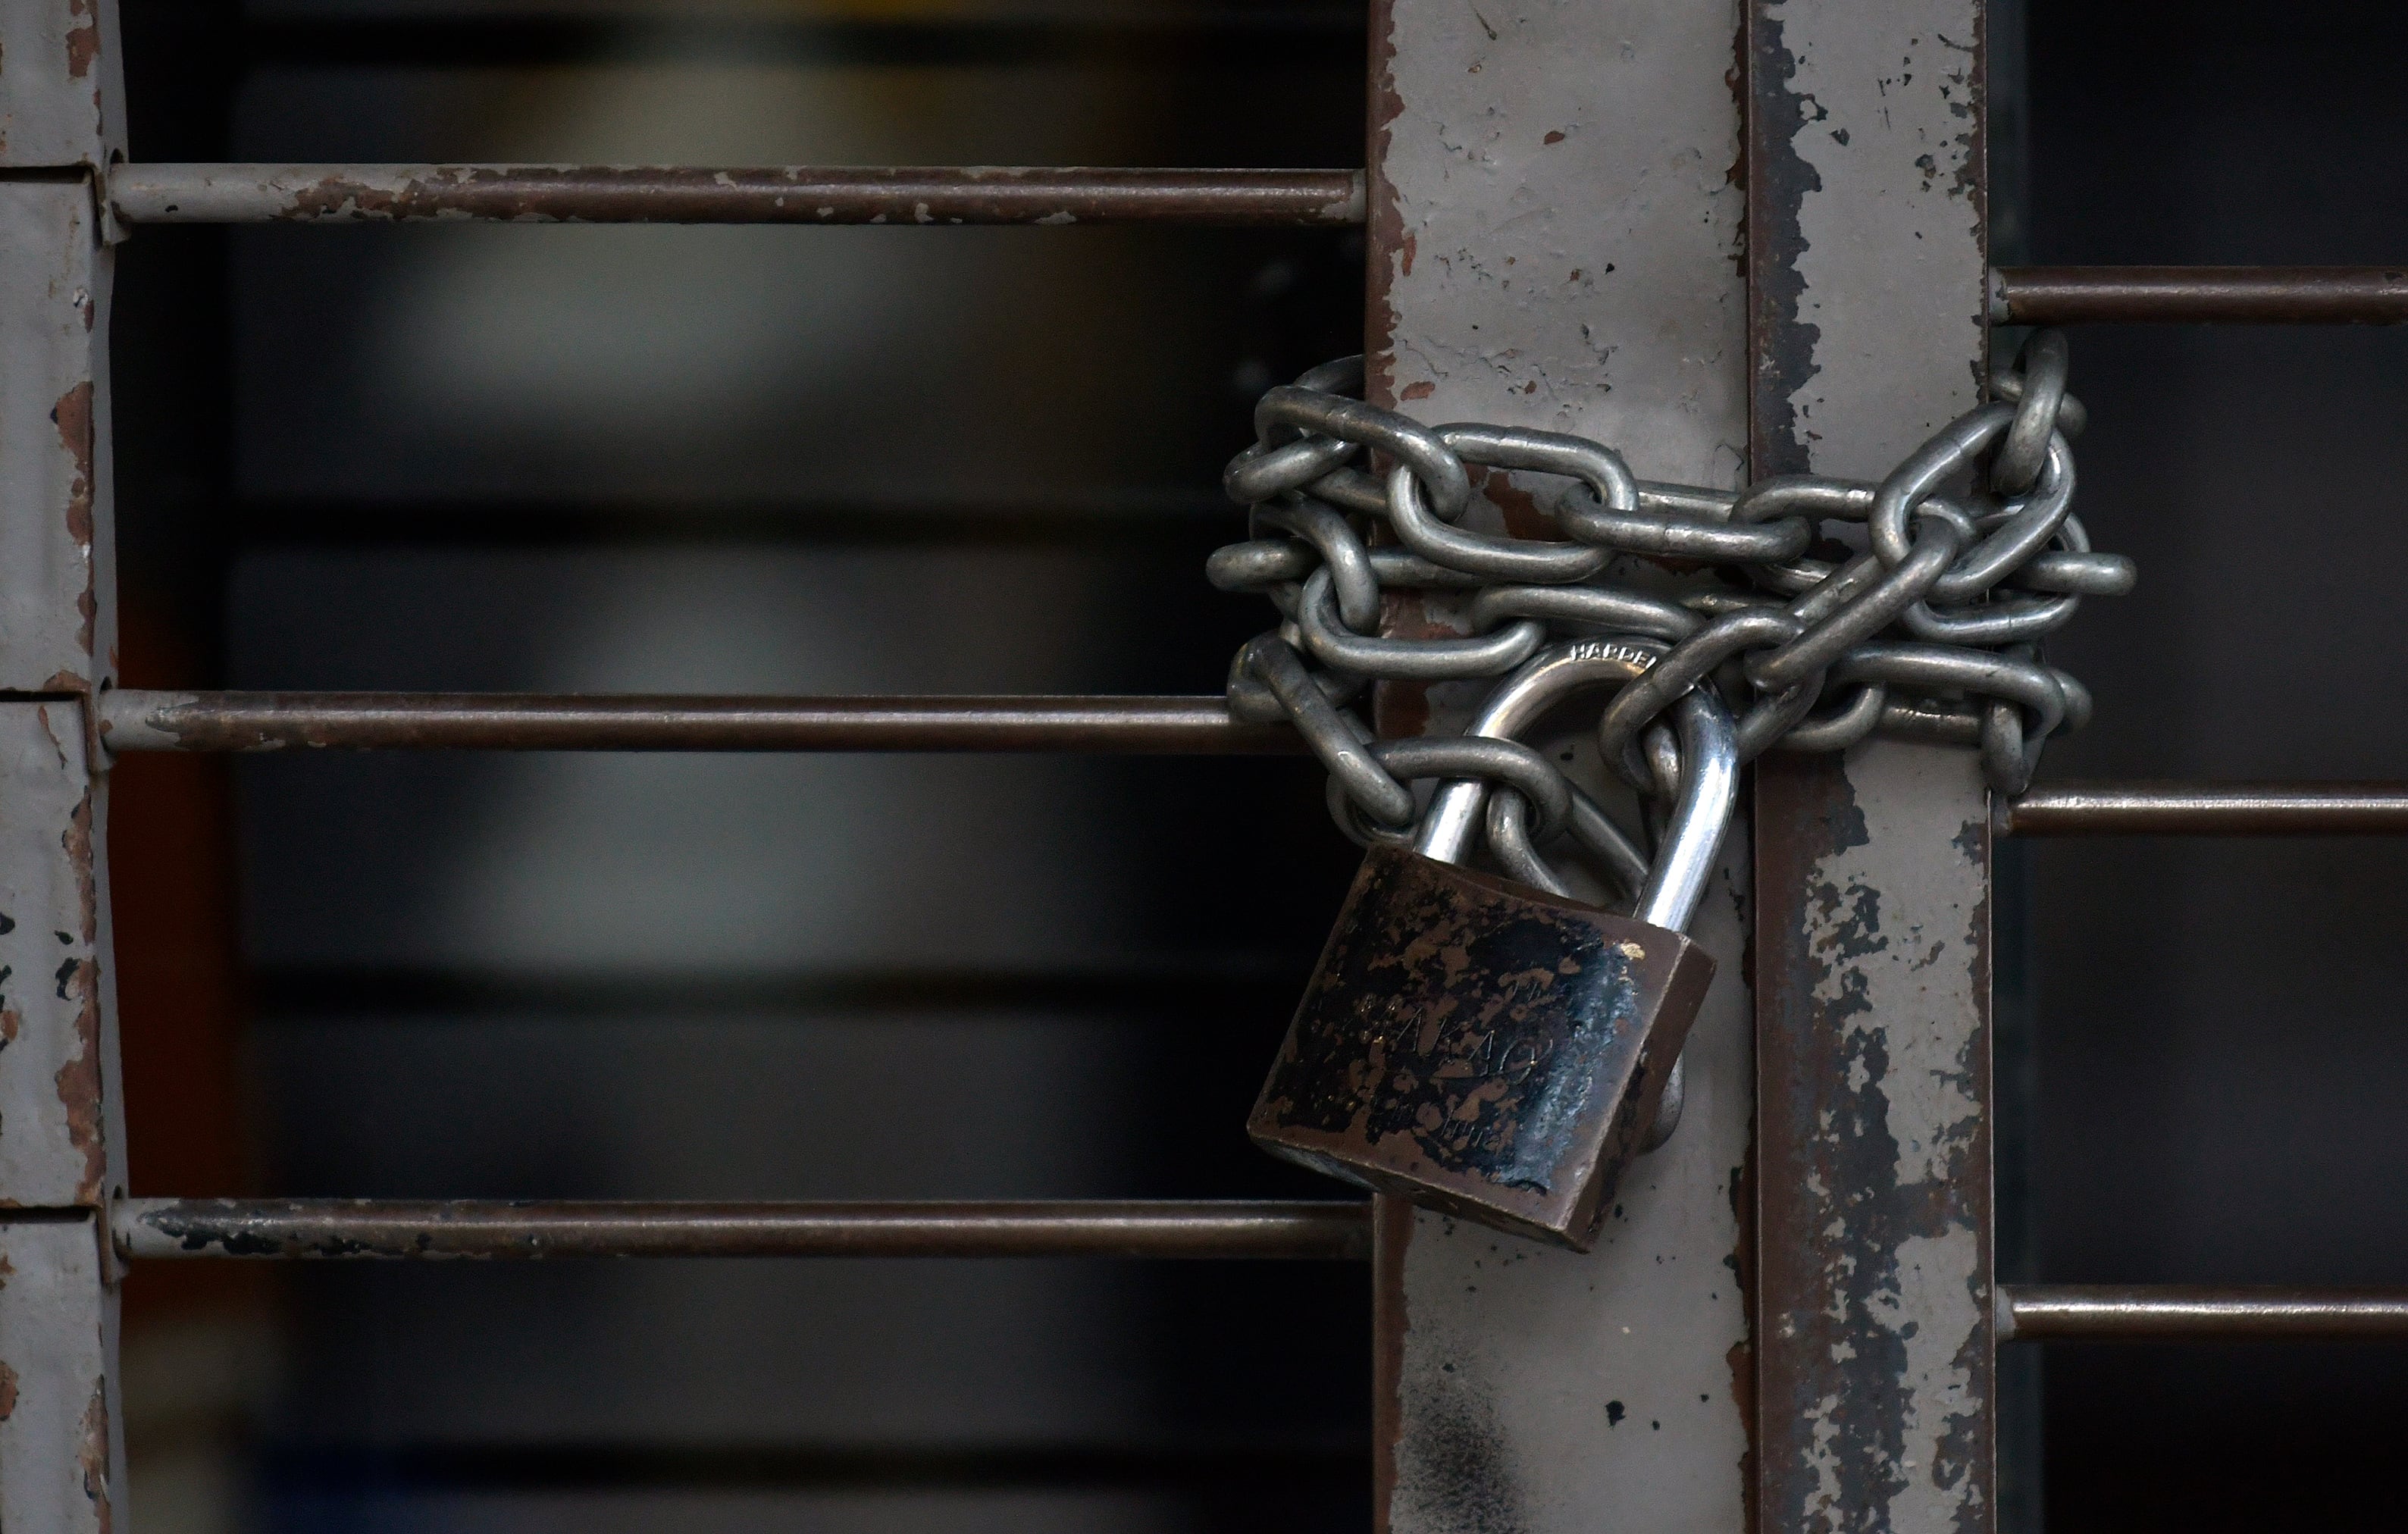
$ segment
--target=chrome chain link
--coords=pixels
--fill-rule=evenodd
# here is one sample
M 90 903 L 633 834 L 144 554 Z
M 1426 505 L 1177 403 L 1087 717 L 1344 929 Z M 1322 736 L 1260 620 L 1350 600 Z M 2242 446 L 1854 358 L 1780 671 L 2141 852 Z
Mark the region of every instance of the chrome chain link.
M 1661 658 L 1607 705 L 1596 729 L 1604 762 L 1645 798 L 1678 779 L 1678 749 L 1658 719 L 1691 687 L 1715 688 L 1738 718 L 1742 760 L 1770 751 L 1842 751 L 1874 733 L 1976 748 L 1994 793 L 2022 793 L 2048 738 L 2086 723 L 2092 700 L 2077 680 L 2040 659 L 2037 642 L 2071 619 L 2084 597 L 2128 593 L 2137 575 L 2129 558 L 2094 552 L 2071 505 L 2076 482 L 2071 447 L 2087 416 L 2066 388 L 2068 348 L 2060 332 L 2039 331 L 1991 384 L 1996 399 L 1956 419 L 1878 481 L 1779 475 L 1738 491 L 1637 480 L 1612 448 L 1570 434 L 1472 423 L 1429 426 L 1363 401 L 1362 358 L 1341 359 L 1265 394 L 1254 412 L 1257 440 L 1227 466 L 1224 488 L 1250 512 L 1249 538 L 1212 554 L 1207 575 L 1219 589 L 1267 595 L 1283 621 L 1240 651 L 1227 682 L 1232 714 L 1246 721 L 1291 720 L 1329 771 L 1331 813 L 1355 840 L 1409 839 L 1417 810 L 1414 781 L 1474 777 L 1495 781 L 1488 842 L 1509 870 L 1544 885 L 1532 843 L 1568 833 L 1620 884 L 1645 865 L 1627 839 L 1544 754 L 1510 741 L 1438 738 L 1380 742 L 1352 707 L 1374 681 L 1437 681 L 1505 676 L 1553 638 L 1627 637 L 1648 642 Z M 1546 514 L 1564 537 L 1546 540 L 1476 531 L 1461 524 L 1488 469 L 1562 480 Z M 1380 633 L 1398 593 L 1455 593 L 1462 631 L 1412 636 Z M 1711 577 L 1671 590 L 1666 567 Z

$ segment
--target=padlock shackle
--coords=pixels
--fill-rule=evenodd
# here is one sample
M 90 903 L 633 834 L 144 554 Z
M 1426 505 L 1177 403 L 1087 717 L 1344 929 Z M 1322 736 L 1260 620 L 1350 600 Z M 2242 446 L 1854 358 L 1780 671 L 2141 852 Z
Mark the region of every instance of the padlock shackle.
M 1672 709 L 1682 747 L 1683 786 L 1657 854 L 1632 913 L 1636 920 L 1684 933 L 1707 891 L 1736 802 L 1739 764 L 1734 721 L 1721 702 L 1701 684 L 1683 696 Z
M 1682 747 L 1684 786 L 1632 915 L 1641 922 L 1677 931 L 1684 930 L 1702 899 L 1736 801 L 1738 761 L 1734 724 L 1727 709 L 1707 688 L 1696 687 L 1671 707 Z M 1574 690 L 1605 683 L 1627 684 L 1645 673 L 1670 647 L 1651 638 L 1620 637 L 1569 641 L 1542 648 L 1495 690 L 1467 733 L 1512 739 Z M 1456 781 L 1441 785 L 1423 821 L 1415 850 L 1440 862 L 1455 863 L 1467 853 L 1484 813 L 1490 786 L 1484 781 Z

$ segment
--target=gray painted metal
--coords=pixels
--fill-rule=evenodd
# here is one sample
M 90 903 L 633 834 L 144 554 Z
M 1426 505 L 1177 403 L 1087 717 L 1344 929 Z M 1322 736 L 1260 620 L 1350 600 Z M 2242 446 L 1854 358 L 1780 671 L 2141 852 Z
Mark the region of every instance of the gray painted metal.
M 105 862 L 106 791 L 84 699 L 110 676 L 114 646 L 106 351 L 111 265 L 91 178 L 121 142 L 114 0 L 0 0 L 0 167 L 14 173 L 0 187 L 0 1534 L 102 1534 L 124 1528 L 123 1448 L 116 1392 L 117 1263 L 106 1237 L 105 1200 L 123 1181 Z
M 0 0 L 0 169 L 106 165 L 110 153 L 123 147 L 122 65 L 115 0 Z
M 60 1219 L 0 1218 L 0 1528 L 11 1534 L 123 1534 L 122 1405 L 115 1398 L 117 1306 L 97 1301 L 113 1281 L 104 1265 L 110 1262 L 93 1211 Z
M 1728 83 L 1740 16 L 1728 0 L 1386 0 L 1372 7 L 1371 368 L 1373 396 L 1429 422 L 1477 419 L 1587 433 L 1619 447 L 1645 478 L 1735 485 L 1744 462 L 1745 393 L 1738 106 Z M 1582 1256 L 1388 1205 L 1376 1246 L 1381 1527 L 1402 1534 L 1740 1529 L 1745 1515 L 1747 1312 L 1741 1285 L 1740 1192 L 1752 1119 L 1751 1016 L 1743 955 L 1748 896 L 1744 828 L 1734 831 L 1693 934 L 1716 955 L 1720 970 L 1686 1049 L 1687 1101 L 1677 1135 L 1627 1173 L 1598 1251 Z M 1466 707 L 1464 689 L 1383 698 L 1383 733 L 1412 733 Z M 1470 517 L 1530 528 L 1527 493 L 1495 480 Z M 1407 627 L 1447 621 L 1436 609 L 1390 616 Z
M 110 1182 L 104 1078 L 114 1072 L 101 979 L 100 891 L 93 850 L 98 839 L 103 784 L 87 774 L 81 707 L 73 702 L 0 702 L 0 1201 L 10 1207 L 96 1209 Z
M 1989 1097 L 1989 821 L 1986 796 L 1971 755 L 1952 748 L 1872 741 L 1841 761 L 1770 758 L 1758 773 L 1758 1527 L 1768 1531 L 1993 1529 L 1996 1526 Z M 1754 471 L 1873 475 L 1982 396 L 1986 304 L 1980 0 L 1749 0 L 1750 196 Z
M 100 1222 L 107 1194 L 122 1184 L 113 997 L 105 965 L 108 936 L 99 847 L 105 826 L 105 781 L 89 773 L 80 702 L 0 702 L 0 1534 L 122 1530 L 122 1441 L 115 1394 L 116 1277 Z
M 111 590 L 109 439 L 105 409 L 108 312 L 113 257 L 102 243 L 88 181 L 0 180 L 0 351 L 9 362 L 0 372 L 0 692 L 68 693 L 87 691 L 110 670 L 115 635 Z

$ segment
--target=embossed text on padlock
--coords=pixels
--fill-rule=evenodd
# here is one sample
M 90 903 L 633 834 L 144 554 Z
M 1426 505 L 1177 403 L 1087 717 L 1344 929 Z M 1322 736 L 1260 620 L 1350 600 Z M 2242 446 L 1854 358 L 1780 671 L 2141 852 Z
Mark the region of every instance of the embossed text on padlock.
M 1713 960 L 1681 932 L 1702 897 L 1736 792 L 1731 717 L 1704 688 L 1674 705 L 1684 771 L 1681 796 L 1634 914 L 1627 917 L 1457 866 L 1480 820 L 1487 792 L 1483 782 L 1448 783 L 1431 803 L 1413 852 L 1380 846 L 1369 852 L 1248 1125 L 1253 1139 L 1274 1153 L 1358 1183 L 1536 1239 L 1587 1251 L 1618 1175 L 1644 1145 L 1663 1086 L 1713 974 Z M 1663 652 L 1654 640 L 1575 640 L 1541 651 L 1490 696 L 1471 733 L 1512 737 L 1579 686 L 1633 680 Z

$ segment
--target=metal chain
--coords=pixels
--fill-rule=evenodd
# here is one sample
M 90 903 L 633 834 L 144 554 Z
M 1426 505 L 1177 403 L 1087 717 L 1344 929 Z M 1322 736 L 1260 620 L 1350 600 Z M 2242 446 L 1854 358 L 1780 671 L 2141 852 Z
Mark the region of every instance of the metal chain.
M 1555 888 L 1530 845 L 1568 830 L 1620 884 L 1630 882 L 1637 853 L 1591 800 L 1541 754 L 1511 742 L 1434 739 L 1380 742 L 1350 706 L 1372 681 L 1500 678 L 1554 638 L 1631 636 L 1649 641 L 1661 658 L 1607 705 L 1597 729 L 1604 761 L 1643 796 L 1660 796 L 1677 777 L 1677 749 L 1658 719 L 1691 687 L 1716 688 L 1737 716 L 1742 761 L 1770 750 L 1841 751 L 1875 733 L 1977 748 L 1992 791 L 2015 796 L 2027 787 L 2047 739 L 2086 723 L 2092 701 L 2076 679 L 2039 659 L 2038 641 L 2071 619 L 2084 597 L 2128 593 L 2137 572 L 2128 557 L 2094 552 L 2071 507 L 2076 479 L 2071 448 L 2087 414 L 2066 388 L 2069 351 L 2061 332 L 2040 331 L 1991 382 L 1996 399 L 1956 419 L 1878 481 L 1784 474 L 1738 491 L 1638 480 L 1611 447 L 1570 434 L 1470 423 L 1428 426 L 1362 401 L 1362 358 L 1329 363 L 1264 394 L 1254 414 L 1258 439 L 1227 466 L 1224 488 L 1250 511 L 1249 539 L 1215 552 L 1207 577 L 1220 589 L 1267 595 L 1283 622 L 1240 651 L 1228 681 L 1232 714 L 1249 721 L 1291 720 L 1329 770 L 1332 815 L 1355 840 L 1409 839 L 1416 813 L 1415 781 L 1475 776 L 1498 782 L 1488 842 L 1511 872 Z M 1475 531 L 1461 524 L 1481 469 L 1559 477 L 1565 483 L 1547 510 L 1563 538 L 1550 541 Z M 1463 633 L 1380 635 L 1391 593 L 1457 593 Z M 1710 570 L 1715 581 L 1669 595 L 1630 578 L 1654 561 Z

